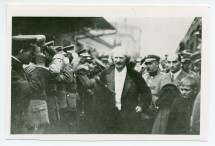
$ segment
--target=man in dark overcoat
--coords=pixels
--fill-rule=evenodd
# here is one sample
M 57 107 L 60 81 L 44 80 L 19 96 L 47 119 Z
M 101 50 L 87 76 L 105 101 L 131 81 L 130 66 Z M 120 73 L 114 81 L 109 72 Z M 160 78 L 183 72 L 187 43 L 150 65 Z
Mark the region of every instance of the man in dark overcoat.
M 31 77 L 32 78 L 28 78 L 23 68 L 23 64 L 28 64 L 32 61 L 35 51 L 35 49 L 38 49 L 36 36 L 24 36 L 20 35 L 22 36 L 13 36 L 12 41 L 12 55 L 11 78 L 11 134 L 20 134 L 27 133 L 29 132 L 28 121 L 28 107 L 31 99 L 35 97 L 34 95 L 37 93 L 39 94 L 46 86 L 48 81 L 49 73 L 49 72 L 45 67 L 45 55 L 41 54 L 39 54 L 35 55 L 36 61 L 37 59 L 36 67 Z
M 96 116 L 99 128 L 99 125 L 101 129 L 98 129 L 98 133 L 108 133 L 117 134 L 122 133 L 126 134 L 137 133 L 141 133 L 140 124 L 140 113 L 148 108 L 151 102 L 152 95 L 150 89 L 147 85 L 145 81 L 138 72 L 135 71 L 126 67 L 128 61 L 128 57 L 126 52 L 123 48 L 119 47 L 114 49 L 113 54 L 113 59 L 114 65 L 107 69 L 103 71 L 100 77 L 99 81 L 103 86 L 99 88 L 97 86 L 97 94 L 98 94 L 95 113 L 99 116 Z

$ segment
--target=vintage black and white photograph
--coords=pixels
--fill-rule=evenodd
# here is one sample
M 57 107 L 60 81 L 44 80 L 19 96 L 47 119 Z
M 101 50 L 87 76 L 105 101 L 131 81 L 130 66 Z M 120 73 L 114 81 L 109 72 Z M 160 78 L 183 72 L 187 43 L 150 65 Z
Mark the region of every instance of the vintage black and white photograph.
M 112 15 L 99 16 L 78 16 L 11 16 L 11 31 L 10 38 L 11 48 L 10 57 L 11 65 L 10 69 L 11 75 L 10 117 L 9 135 L 62 135 L 101 134 L 155 135 L 201 135 L 201 108 L 202 66 L 202 50 L 208 48 L 203 48 L 203 17 L 198 15 L 194 16 L 141 16 L 137 17 L 131 16 L 116 16 Z M 100 8 L 97 12 L 102 11 Z

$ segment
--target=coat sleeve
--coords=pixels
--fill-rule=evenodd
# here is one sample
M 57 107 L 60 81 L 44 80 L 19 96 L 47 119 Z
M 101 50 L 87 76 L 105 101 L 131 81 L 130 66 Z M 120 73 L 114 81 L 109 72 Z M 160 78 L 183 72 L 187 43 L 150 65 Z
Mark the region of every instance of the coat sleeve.
M 78 69 L 77 67 L 76 74 L 77 80 L 78 80 L 83 88 L 88 89 L 94 86 L 95 82 L 95 79 L 89 79 L 88 77 L 88 73 L 89 71 L 87 69 L 80 67 Z
M 74 82 L 74 74 L 73 76 L 74 71 L 71 64 L 67 64 L 61 71 L 61 72 L 56 78 L 57 81 L 63 82 L 70 83 Z
M 194 103 L 193 108 L 190 125 L 191 127 L 191 134 L 200 134 L 200 101 L 201 103 L 200 98 L 200 94 L 198 94 Z
M 22 93 L 23 97 L 25 97 L 34 93 L 39 93 L 47 86 L 50 73 L 49 72 L 49 71 L 45 69 L 40 67 L 36 67 L 30 79 L 28 80 L 21 77 L 17 72 L 12 70 L 12 89 L 17 89 L 14 91 L 21 93 Z M 19 93 L 15 93 L 13 94 L 17 94 Z
M 139 73 L 136 73 L 136 75 L 135 79 L 137 84 L 137 88 L 139 93 L 139 106 L 142 107 L 143 111 L 147 110 L 152 100 L 152 96 L 150 88 L 148 87 L 145 81 Z

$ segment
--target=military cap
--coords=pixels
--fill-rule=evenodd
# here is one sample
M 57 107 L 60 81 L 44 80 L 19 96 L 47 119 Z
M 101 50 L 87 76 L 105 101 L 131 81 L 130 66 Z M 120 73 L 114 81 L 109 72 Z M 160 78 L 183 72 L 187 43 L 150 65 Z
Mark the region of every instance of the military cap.
M 106 62 L 104 61 L 108 61 L 109 56 L 107 55 L 103 56 L 102 57 L 101 55 L 100 60 Z
M 54 46 L 54 41 L 50 41 L 48 42 L 47 42 L 43 45 L 46 46 Z
M 13 55 L 17 55 L 20 51 L 22 49 L 28 49 L 33 48 L 32 45 L 32 44 L 36 44 L 37 43 L 37 39 L 36 36 L 28 35 L 20 35 L 16 36 L 12 36 L 12 53 Z
M 75 44 L 77 45 L 76 52 L 77 54 L 85 57 L 89 57 L 90 56 L 86 49 L 84 49 L 83 44 L 79 43 Z
M 34 35 L 19 35 L 17 36 L 12 36 L 12 40 L 15 42 L 19 42 L 23 43 L 27 42 L 28 43 L 37 43 L 37 37 Z
M 27 41 L 34 40 L 35 42 L 35 44 L 36 42 L 38 46 L 44 46 L 45 45 L 46 37 L 43 35 L 20 35 L 16 36 L 13 36 L 12 39 L 18 41 Z
M 197 51 L 190 56 L 192 57 L 190 57 L 193 64 L 198 63 L 200 60 L 201 62 L 201 51 Z
M 100 67 L 102 68 L 100 69 L 105 69 L 105 65 L 103 64 L 104 63 L 99 60 L 99 59 L 95 59 L 95 63 Z
M 141 62 L 142 58 L 138 58 L 137 57 L 136 62 Z
M 190 62 L 190 59 L 188 58 L 182 58 L 181 61 L 181 63 Z
M 58 52 L 63 51 L 63 46 L 55 46 L 54 49 Z
M 74 51 L 74 45 L 68 45 L 70 46 L 66 46 L 63 48 L 64 52 L 70 52 Z
M 180 52 L 180 55 L 184 56 L 182 55 L 188 55 L 186 56 L 192 55 L 192 52 L 188 50 L 184 50 Z
M 146 62 L 159 61 L 160 59 L 160 57 L 156 55 L 147 55 L 145 58 L 144 62 Z

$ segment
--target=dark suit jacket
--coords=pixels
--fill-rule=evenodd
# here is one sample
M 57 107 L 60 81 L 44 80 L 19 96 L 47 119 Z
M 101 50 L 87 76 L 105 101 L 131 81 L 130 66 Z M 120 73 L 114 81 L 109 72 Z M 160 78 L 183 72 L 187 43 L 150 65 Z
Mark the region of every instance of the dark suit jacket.
M 160 80 L 159 85 L 160 91 L 162 87 L 167 84 L 175 84 L 173 85 L 178 86 L 178 84 L 181 80 L 183 78 L 189 75 L 182 70 L 180 73 L 172 83 L 171 79 L 171 75 L 170 72 L 165 75 L 162 76 Z
M 138 106 L 142 107 L 143 111 L 147 109 L 151 103 L 151 99 L 152 97 L 150 88 L 147 85 L 145 81 L 139 73 L 135 71 L 128 68 L 127 67 L 127 72 L 121 99 L 121 112 L 120 110 L 121 119 L 120 123 L 115 123 L 115 125 L 120 124 L 127 128 L 127 131 L 124 133 L 135 133 L 134 125 L 135 126 L 139 126 L 137 125 L 140 119 L 140 115 L 137 114 L 135 109 L 137 105 Z M 102 92 L 103 91 L 98 91 L 103 93 L 103 95 L 102 96 L 100 92 L 101 99 L 99 104 L 102 105 L 102 109 L 98 112 L 102 112 L 103 116 L 107 119 L 109 116 L 108 121 L 116 122 L 118 117 L 118 110 L 115 106 L 115 82 L 114 84 L 115 78 L 114 80 L 115 67 L 113 66 L 109 68 L 105 70 L 104 70 L 100 76 L 100 80 L 104 86 L 103 88 L 108 88 L 105 90 L 109 90 L 110 94 L 106 91 Z M 116 115 L 115 119 L 110 120 L 111 116 L 113 119 Z M 111 122 L 107 123 L 111 126 Z
M 50 74 L 49 71 L 43 68 L 36 67 L 30 79 L 28 79 L 22 67 L 22 64 L 16 60 L 12 58 L 11 80 L 11 129 L 11 133 L 19 133 L 21 129 L 21 125 L 18 124 L 24 124 L 22 120 L 23 120 L 23 115 L 27 116 L 26 115 L 30 100 L 33 99 L 38 98 L 34 95 L 36 94 L 41 95 L 41 91 L 46 87 L 48 83 L 48 79 Z

